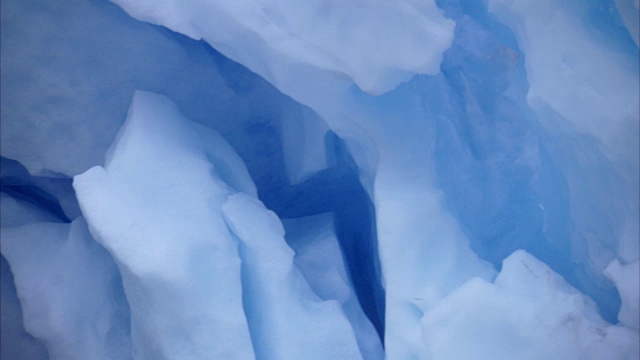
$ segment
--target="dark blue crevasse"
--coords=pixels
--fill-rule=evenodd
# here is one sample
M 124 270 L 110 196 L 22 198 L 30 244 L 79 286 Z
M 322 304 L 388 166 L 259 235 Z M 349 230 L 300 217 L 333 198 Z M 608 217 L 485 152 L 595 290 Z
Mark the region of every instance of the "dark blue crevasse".
M 52 174 L 60 177 L 32 176 L 20 162 L 4 157 L 0 157 L 0 181 L 1 191 L 17 199 L 25 201 L 50 214 L 64 223 L 72 222 L 60 204 L 64 202 L 66 211 L 74 217 L 81 215 L 72 185 L 72 179 L 59 174 Z M 7 332 L 3 331 L 3 340 L 5 335 L 11 338 L 11 342 L 2 342 L 0 347 L 2 354 L 31 354 L 17 357 L 8 356 L 8 358 L 41 359 L 49 358 L 46 351 L 40 342 L 27 334 L 21 326 L 22 311 L 16 296 L 13 275 L 6 259 L 2 256 L 2 310 L 11 308 L 15 313 L 2 316 L 3 329 L 7 326 Z M 119 342 L 122 337 L 118 329 L 124 329 L 125 333 L 130 333 L 130 311 L 124 290 L 122 276 L 117 272 L 113 277 L 109 285 L 115 310 L 113 317 L 119 326 L 112 325 L 106 334 L 106 342 L 114 347 L 131 346 Z M 105 255 L 111 257 L 105 249 L 99 244 L 91 240 L 93 245 L 101 248 Z M 15 324 L 20 319 L 20 328 Z
M 71 219 L 66 215 L 61 206 L 60 200 L 45 189 L 48 186 L 54 186 L 64 191 L 75 199 L 74 192 L 72 188 L 72 179 L 67 177 L 53 178 L 35 176 L 31 176 L 24 166 L 17 161 L 4 157 L 0 157 L 0 191 L 5 193 L 17 199 L 25 201 L 34 205 L 50 213 L 63 222 L 71 222 Z
M 375 208 L 359 180 L 358 169 L 341 139 L 331 131 L 325 137 L 325 146 L 328 159 L 336 159 L 330 168 L 318 172 L 302 182 L 294 185 L 290 183 L 285 167 L 279 120 L 285 111 L 298 111 L 303 106 L 284 95 L 263 79 L 209 47 L 219 72 L 225 79 L 228 85 L 237 95 L 238 106 L 243 107 L 242 118 L 237 118 L 238 113 L 232 111 L 228 114 L 231 118 L 225 124 L 213 123 L 208 125 L 218 130 L 233 147 L 244 161 L 257 188 L 260 200 L 283 220 L 333 212 L 337 236 L 357 295 L 364 312 L 376 329 L 382 340 L 384 336 L 384 319 L 385 299 L 378 256 L 375 217 Z M 193 41 L 177 35 L 176 41 Z M 209 46 L 202 42 L 202 46 Z
M 304 182 L 294 185 L 268 191 L 261 197 L 265 204 L 282 218 L 295 218 L 330 212 L 334 213 L 336 232 L 356 293 L 363 310 L 376 329 L 381 339 L 383 340 L 385 295 L 380 281 L 381 277 L 378 254 L 374 206 L 360 182 L 358 174 L 358 169 L 342 141 L 330 131 L 325 138 L 326 148 L 336 160 L 336 166 L 319 172 Z
M 260 119 L 256 123 L 249 125 L 246 130 L 254 145 L 253 149 L 240 152 L 258 189 L 259 198 L 282 219 L 287 219 L 303 217 L 330 212 L 334 213 L 336 232 L 347 267 L 362 309 L 374 326 L 382 340 L 384 331 L 384 291 L 381 285 L 376 233 L 374 207 L 359 180 L 358 170 L 351 157 L 338 137 L 330 131 L 325 138 L 327 150 L 336 161 L 336 166 L 320 171 L 299 184 L 291 185 L 286 174 L 279 135 L 274 123 L 267 119 Z M 252 153 L 247 156 L 244 152 Z
M 243 66 L 227 58 L 203 41 L 197 41 L 162 27 L 141 23 L 132 19 L 116 6 L 96 0 L 89 0 L 90 4 L 98 6 L 100 11 L 124 28 L 152 28 L 179 44 L 194 61 L 210 63 L 212 74 L 219 73 L 236 96 L 226 98 L 226 88 L 219 92 L 224 96 L 216 97 L 218 92 L 210 90 L 217 84 L 195 84 L 188 88 L 195 96 L 183 96 L 179 99 L 165 88 L 138 78 L 130 79 L 136 88 L 162 93 L 172 98 L 187 117 L 217 130 L 232 146 L 244 161 L 258 189 L 259 198 L 282 218 L 293 218 L 333 211 L 335 216 L 336 231 L 359 299 L 366 314 L 372 321 L 381 337 L 384 330 L 384 292 L 380 284 L 380 274 L 377 255 L 374 208 L 359 182 L 356 168 L 342 145 L 336 145 L 332 151 L 337 151 L 343 162 L 331 169 L 320 172 L 303 183 L 293 186 L 289 182 L 284 166 L 279 124 L 282 113 L 302 106 L 283 94 L 266 81 Z M 25 175 L 17 178 L 12 176 L 3 177 L 3 190 L 14 196 L 27 200 L 49 210 L 64 221 L 70 220 L 57 200 L 44 190 L 34 178 Z M 110 38 L 108 43 L 115 47 L 121 46 L 117 38 Z M 71 185 L 72 180 L 68 178 L 53 181 L 65 182 Z M 106 71 L 110 69 L 106 64 L 97 71 Z M 337 137 L 332 136 L 334 144 L 339 144 Z M 208 98 L 200 93 L 216 95 Z M 122 106 L 123 115 L 127 108 Z

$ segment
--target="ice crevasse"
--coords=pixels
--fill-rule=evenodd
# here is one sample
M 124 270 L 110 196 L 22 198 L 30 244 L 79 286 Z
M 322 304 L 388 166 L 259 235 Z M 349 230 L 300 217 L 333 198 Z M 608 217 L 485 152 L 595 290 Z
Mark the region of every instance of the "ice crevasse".
M 361 0 L 251 1 L 7 0 L 2 2 L 2 162 L 1 173 L 2 357 L 21 359 L 421 359 L 639 359 L 640 196 L 638 4 L 632 0 L 572 1 Z

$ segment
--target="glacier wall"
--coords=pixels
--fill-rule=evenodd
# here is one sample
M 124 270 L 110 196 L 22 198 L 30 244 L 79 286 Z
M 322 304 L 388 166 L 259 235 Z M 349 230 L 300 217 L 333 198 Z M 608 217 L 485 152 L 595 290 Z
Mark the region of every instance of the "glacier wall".
M 10 0 L 2 1 L 1 105 L 2 355 L 9 358 L 213 359 L 513 359 L 635 359 L 640 357 L 638 326 L 639 202 L 639 107 L 638 5 L 631 0 L 566 1 L 450 0 L 194 1 Z

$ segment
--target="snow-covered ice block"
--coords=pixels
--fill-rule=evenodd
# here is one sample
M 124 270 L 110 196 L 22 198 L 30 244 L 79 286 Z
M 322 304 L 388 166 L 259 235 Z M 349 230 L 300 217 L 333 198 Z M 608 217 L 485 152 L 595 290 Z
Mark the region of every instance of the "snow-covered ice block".
M 287 360 L 362 359 L 353 329 L 342 310 L 340 302 L 332 298 L 318 298 L 301 273 L 294 265 L 294 254 L 285 241 L 283 226 L 275 214 L 267 210 L 260 201 L 241 193 L 230 195 L 222 208 L 225 219 L 231 230 L 240 242 L 240 253 L 243 260 L 244 301 L 256 352 L 260 358 L 275 360 Z
M 638 330 L 640 326 L 640 313 L 639 309 L 640 305 L 640 261 L 635 261 L 629 264 L 623 265 L 615 258 L 605 270 L 605 275 L 615 283 L 622 300 L 622 305 L 617 319 L 623 324 L 634 329 Z
M 380 339 L 370 320 L 365 315 L 360 305 L 348 272 L 345 263 L 339 243 L 336 237 L 332 212 L 318 215 L 301 218 L 283 220 L 286 231 L 287 242 L 295 252 L 294 263 L 309 283 L 311 287 L 320 298 L 326 300 L 333 299 L 341 303 L 344 312 L 351 323 L 364 359 L 371 360 L 384 358 L 384 353 Z
M 79 218 L 70 224 L 38 223 L 18 227 L 2 229 L 0 248 L 9 263 L 14 276 L 18 297 L 22 306 L 24 326 L 27 331 L 45 344 L 52 360 L 110 359 L 117 360 L 131 357 L 128 310 L 122 291 L 118 271 L 109 254 L 92 239 L 84 219 Z
M 243 307 L 240 259 L 237 240 L 233 238 L 221 216 L 221 207 L 232 188 L 222 181 L 222 166 L 214 167 L 213 162 L 226 165 L 230 172 L 225 174 L 233 179 L 243 164 L 234 163 L 234 156 L 218 157 L 230 147 L 206 143 L 222 140 L 186 119 L 172 102 L 164 96 L 136 91 L 126 122 L 106 157 L 106 167 L 95 167 L 74 178 L 74 185 L 82 211 L 86 217 L 93 235 L 113 256 L 122 273 L 124 288 L 131 310 L 131 328 L 134 351 L 137 359 L 253 359 L 255 355 Z M 241 188 L 242 181 L 234 181 Z
M 156 2 L 152 1 L 113 0 L 132 16 L 140 20 L 162 25 L 196 39 L 203 39 L 230 58 L 243 64 L 279 88 L 299 85 L 310 86 L 321 77 L 344 78 L 354 81 L 363 91 L 378 94 L 391 90 L 416 73 L 438 73 L 442 54 L 449 46 L 453 37 L 454 22 L 445 18 L 433 0 L 421 1 L 410 0 L 394 1 L 364 0 L 343 1 L 339 0 L 275 1 L 262 0 L 222 1 L 193 0 L 188 2 L 172 1 Z
M 639 334 L 627 328 L 609 324 L 600 318 L 592 301 L 573 288 L 543 263 L 520 249 L 504 260 L 502 270 L 492 284 L 478 278 L 473 279 L 453 292 L 438 305 L 425 313 L 422 321 L 423 337 L 432 360 L 487 359 L 559 360 L 636 359 L 640 356 L 637 342 Z

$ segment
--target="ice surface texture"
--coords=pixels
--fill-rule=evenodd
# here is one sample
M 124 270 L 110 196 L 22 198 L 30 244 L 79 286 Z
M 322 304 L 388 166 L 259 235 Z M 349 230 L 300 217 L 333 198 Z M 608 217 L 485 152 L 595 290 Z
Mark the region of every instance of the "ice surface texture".
M 433 0 L 420 1 L 410 0 L 393 1 L 367 0 L 354 0 L 350 1 L 330 0 L 292 1 L 288 0 L 270 1 L 192 1 L 186 7 L 178 2 L 166 1 L 162 2 L 114 0 L 135 18 L 164 26 L 196 39 L 204 39 L 232 59 L 243 64 L 276 85 L 291 81 L 291 74 L 303 76 L 296 81 L 312 80 L 324 77 L 354 81 L 365 92 L 380 94 L 392 89 L 416 73 L 437 73 L 442 55 L 451 42 L 454 23 L 443 16 Z M 250 46 L 236 46 L 239 42 Z
M 172 97 L 176 102 L 198 100 L 199 106 L 189 108 L 188 115 L 195 120 L 209 118 L 219 104 L 232 93 L 222 85 L 223 80 L 206 63 L 207 51 L 193 46 L 188 55 L 181 45 L 171 40 L 171 34 L 129 20 L 125 13 L 106 1 L 80 1 L 76 0 L 54 1 L 2 2 L 2 56 L 2 98 L 1 149 L 3 156 L 20 161 L 34 176 L 52 172 L 74 176 L 101 162 L 117 131 L 124 121 L 133 92 L 138 89 L 161 92 Z
M 8 261 L 15 278 L 16 288 L 24 316 L 24 326 L 27 331 L 46 345 L 51 359 L 124 359 L 131 355 L 127 304 L 119 295 L 118 287 L 122 286 L 113 259 L 92 238 L 83 219 L 79 218 L 70 224 L 50 223 L 35 223 L 19 227 L 3 228 L 1 250 Z
M 135 355 L 141 358 L 192 359 L 211 358 L 249 359 L 258 356 L 267 359 L 359 358 L 360 354 L 351 328 L 337 302 L 319 300 L 293 265 L 293 253 L 284 240 L 284 232 L 279 219 L 255 198 L 255 190 L 243 164 L 235 153 L 215 131 L 195 124 L 184 118 L 173 103 L 165 97 L 145 92 L 136 92 L 127 120 L 108 154 L 105 167 L 95 167 L 73 179 L 80 205 L 97 240 L 111 252 L 122 272 L 125 292 L 132 310 L 132 336 Z
M 49 358 L 220 359 L 601 359 L 638 359 L 639 164 L 638 129 L 639 107 L 638 4 L 632 0 L 570 1 L 505 0 L 203 1 L 6 0 L 2 2 L 2 267 L 2 353 Z
M 364 359 L 384 359 L 384 353 L 380 339 L 371 323 L 361 308 L 342 255 L 339 243 L 336 237 L 333 216 L 330 212 L 313 216 L 287 220 L 284 224 L 286 231 L 287 242 L 295 252 L 294 262 L 319 297 L 326 300 L 330 299 L 338 301 L 342 307 L 353 328 Z
M 621 326 L 614 326 L 607 323 L 598 316 L 593 303 L 567 284 L 563 279 L 534 257 L 523 251 L 517 251 L 504 260 L 503 269 L 492 284 L 479 279 L 472 280 L 459 288 L 437 306 L 425 314 L 423 322 L 423 333 L 431 359 L 516 359 L 534 360 L 539 359 L 633 359 L 638 357 L 637 333 Z

